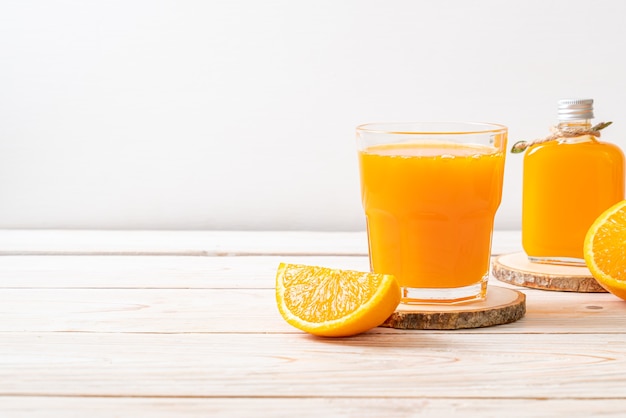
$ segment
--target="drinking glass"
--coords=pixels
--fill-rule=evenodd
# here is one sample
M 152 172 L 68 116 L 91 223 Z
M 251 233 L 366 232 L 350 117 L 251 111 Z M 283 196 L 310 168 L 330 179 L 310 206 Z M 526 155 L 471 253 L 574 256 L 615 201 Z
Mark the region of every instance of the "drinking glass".
M 507 127 L 498 124 L 463 122 L 418 122 L 414 123 L 376 123 L 357 126 L 357 136 L 362 202 L 366 219 L 371 271 L 395 275 L 402 288 L 404 303 L 450 303 L 485 299 L 487 290 L 494 217 L 501 201 L 507 137 Z

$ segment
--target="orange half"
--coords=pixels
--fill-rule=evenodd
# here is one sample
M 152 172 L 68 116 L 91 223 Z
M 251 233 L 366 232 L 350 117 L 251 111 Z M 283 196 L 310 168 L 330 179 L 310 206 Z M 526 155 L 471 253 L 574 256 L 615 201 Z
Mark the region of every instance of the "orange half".
M 614 205 L 601 214 L 594 222 L 587 233 L 584 244 L 584 256 L 587 266 L 598 283 L 608 291 L 621 298 L 626 300 L 626 199 Z

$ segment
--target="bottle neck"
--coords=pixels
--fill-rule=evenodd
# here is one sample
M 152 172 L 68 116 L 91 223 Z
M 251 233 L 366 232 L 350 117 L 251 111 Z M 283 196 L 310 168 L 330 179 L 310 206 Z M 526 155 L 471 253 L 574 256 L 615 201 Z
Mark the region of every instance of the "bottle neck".
M 560 128 L 574 128 L 587 129 L 591 128 L 591 119 L 582 119 L 580 120 L 571 120 L 565 121 L 559 120 L 558 123 L 557 127 Z
M 591 119 L 581 119 L 577 120 L 559 121 L 557 127 L 560 129 L 573 129 L 590 130 L 592 126 L 591 123 Z M 563 138 L 558 141 L 561 143 L 574 143 L 592 141 L 597 140 L 594 136 L 587 134 L 583 134 L 582 136 Z

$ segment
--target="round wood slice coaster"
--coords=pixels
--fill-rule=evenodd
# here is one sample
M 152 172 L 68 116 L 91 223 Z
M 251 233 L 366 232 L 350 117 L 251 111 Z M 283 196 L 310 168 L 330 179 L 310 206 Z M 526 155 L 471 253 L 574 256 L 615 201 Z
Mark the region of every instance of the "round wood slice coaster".
M 516 321 L 523 317 L 526 311 L 525 297 L 524 293 L 512 289 L 495 286 L 488 286 L 486 300 L 445 305 L 441 304 L 400 304 L 396 310 L 381 326 L 395 329 L 447 330 L 477 328 L 504 324 Z
M 526 287 L 547 290 L 587 293 L 596 292 L 607 292 L 597 282 L 586 267 L 547 264 L 530 262 L 525 253 L 520 252 L 498 256 L 492 263 L 492 273 L 494 277 L 503 282 Z

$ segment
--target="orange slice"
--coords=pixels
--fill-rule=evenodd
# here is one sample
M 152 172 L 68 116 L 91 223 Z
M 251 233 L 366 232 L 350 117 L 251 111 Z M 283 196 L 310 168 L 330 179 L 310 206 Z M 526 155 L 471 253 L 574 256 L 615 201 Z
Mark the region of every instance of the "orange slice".
M 584 243 L 584 255 L 587 266 L 598 283 L 608 291 L 621 298 L 626 300 L 626 199 L 609 208 L 596 219 L 588 231 Z
M 401 290 L 395 277 L 391 275 L 332 269 L 323 267 L 281 263 L 278 268 L 276 278 L 276 299 L 279 311 L 285 320 L 294 327 L 315 335 L 332 337 L 349 336 L 359 334 L 382 324 L 395 310 L 401 300 Z

